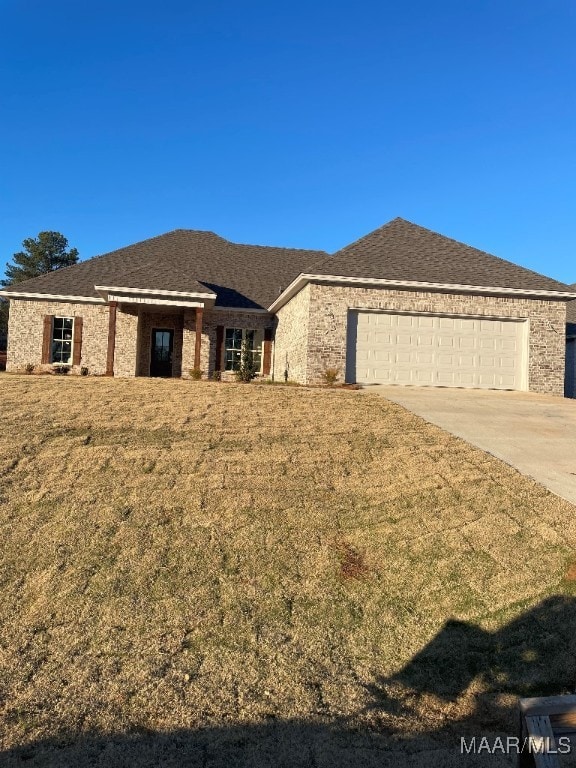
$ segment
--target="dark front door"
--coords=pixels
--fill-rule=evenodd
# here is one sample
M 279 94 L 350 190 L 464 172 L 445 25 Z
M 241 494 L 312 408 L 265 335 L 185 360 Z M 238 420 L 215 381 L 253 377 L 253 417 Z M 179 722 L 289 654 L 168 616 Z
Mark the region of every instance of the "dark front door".
M 172 377 L 172 366 L 173 344 L 174 331 L 170 329 L 152 329 L 150 377 Z

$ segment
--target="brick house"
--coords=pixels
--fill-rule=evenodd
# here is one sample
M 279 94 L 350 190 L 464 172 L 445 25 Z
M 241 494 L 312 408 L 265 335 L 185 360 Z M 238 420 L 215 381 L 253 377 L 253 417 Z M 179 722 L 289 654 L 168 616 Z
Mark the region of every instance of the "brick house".
M 0 293 L 10 301 L 7 371 L 20 371 L 28 364 L 49 370 L 55 365 L 68 365 L 75 373 L 85 366 L 92 375 L 187 377 L 191 369 L 200 368 L 206 376 L 218 370 L 223 377 L 234 374 L 243 340 L 251 344 L 261 376 L 316 384 L 329 367 L 349 382 L 407 384 L 526 390 L 562 394 L 564 390 L 566 301 L 576 296 L 568 286 L 405 221 L 397 218 L 334 254 L 317 251 L 234 244 L 211 232 L 176 230 L 19 284 Z

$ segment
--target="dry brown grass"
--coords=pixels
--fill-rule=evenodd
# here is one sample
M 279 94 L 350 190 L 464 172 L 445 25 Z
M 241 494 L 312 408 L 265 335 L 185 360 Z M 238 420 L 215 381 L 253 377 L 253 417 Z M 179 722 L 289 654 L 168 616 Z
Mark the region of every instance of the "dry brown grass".
M 370 765 L 368 750 L 391 750 L 394 765 L 403 765 L 398 755 L 426 749 L 428 734 L 446 732 L 448 721 L 498 730 L 487 710 L 507 711 L 513 693 L 569 685 L 570 654 L 553 668 L 532 663 L 522 642 L 496 670 L 492 650 L 475 654 L 478 667 L 452 697 L 401 672 L 451 617 L 478 627 L 484 637 L 512 637 L 524 614 L 551 594 L 571 594 L 566 568 L 576 542 L 575 509 L 508 467 L 377 396 L 345 391 L 176 381 L 84 379 L 10 376 L 0 376 L 2 439 L 0 443 L 0 666 L 1 746 L 5 751 L 51 739 L 50 749 L 96 734 L 196 732 L 200 728 L 262 727 L 263 723 L 345 724 L 367 741 L 355 743 L 360 765 Z M 66 765 L 39 748 L 27 755 L 29 765 Z M 459 742 L 449 745 L 441 762 L 405 763 L 447 765 Z M 449 663 L 440 676 L 444 683 L 453 674 Z M 374 748 L 374 728 L 386 740 Z M 16 760 L 24 753 L 6 751 L 5 758 Z M 255 756 L 246 765 L 269 765 Z M 315 755 L 306 764 L 324 765 Z

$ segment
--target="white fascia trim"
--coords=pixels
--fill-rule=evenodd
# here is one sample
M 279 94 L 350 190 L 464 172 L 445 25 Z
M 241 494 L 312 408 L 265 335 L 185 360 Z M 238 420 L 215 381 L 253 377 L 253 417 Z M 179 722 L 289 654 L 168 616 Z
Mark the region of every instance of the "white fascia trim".
M 230 307 L 214 306 L 211 311 L 231 312 L 240 313 L 259 314 L 263 314 L 267 315 L 270 314 L 269 310 L 264 309 L 260 308 L 256 308 L 252 309 L 248 308 Z
M 417 290 L 454 291 L 463 293 L 524 296 L 536 298 L 547 298 L 568 300 L 576 298 L 576 293 L 572 292 L 480 286 L 413 281 L 392 280 L 376 278 L 364 278 L 328 275 L 307 274 L 303 273 L 296 278 L 282 293 L 269 308 L 269 312 L 275 312 L 309 282 L 321 282 L 374 287 L 403 288 Z
M 171 291 L 160 289 L 147 289 L 131 288 L 119 286 L 94 286 L 98 292 L 120 292 L 124 294 L 167 296 L 181 297 L 185 298 L 210 299 L 216 299 L 216 294 L 209 292 L 189 292 Z
M 9 291 L 1 291 L 0 296 L 2 298 L 31 299 L 38 299 L 50 301 L 59 301 L 103 304 L 107 302 L 102 298 L 67 295 L 27 292 Z
M 125 296 L 117 294 L 108 294 L 108 302 L 112 301 L 124 304 L 150 305 L 171 307 L 204 308 L 204 303 L 197 301 L 190 301 L 153 298 L 146 296 Z

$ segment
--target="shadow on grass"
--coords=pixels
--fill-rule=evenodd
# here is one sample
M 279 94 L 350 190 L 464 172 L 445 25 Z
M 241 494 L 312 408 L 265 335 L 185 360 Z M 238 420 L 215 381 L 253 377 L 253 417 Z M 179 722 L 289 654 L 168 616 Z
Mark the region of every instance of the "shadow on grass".
M 451 620 L 400 672 L 369 688 L 370 698 L 366 727 L 355 726 L 345 718 L 324 722 L 272 719 L 260 724 L 211 727 L 162 733 L 143 731 L 108 736 L 100 734 L 60 734 L 0 753 L 0 765 L 69 768 L 99 767 L 116 768 L 233 768 L 415 768 L 470 765 L 493 766 L 516 765 L 514 755 L 460 755 L 460 736 L 516 735 L 515 700 L 511 697 L 568 693 L 575 689 L 576 599 L 555 595 L 492 634 L 474 625 Z M 449 707 L 476 681 L 482 692 L 464 718 L 443 718 L 433 725 L 420 717 L 425 696 Z M 404 723 L 396 729 L 394 723 Z

